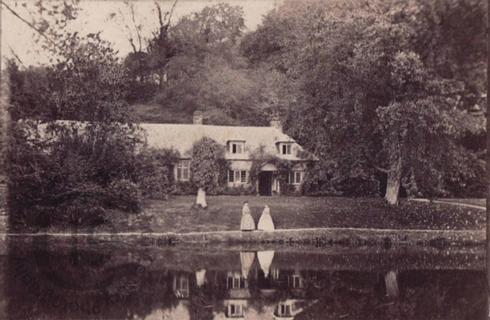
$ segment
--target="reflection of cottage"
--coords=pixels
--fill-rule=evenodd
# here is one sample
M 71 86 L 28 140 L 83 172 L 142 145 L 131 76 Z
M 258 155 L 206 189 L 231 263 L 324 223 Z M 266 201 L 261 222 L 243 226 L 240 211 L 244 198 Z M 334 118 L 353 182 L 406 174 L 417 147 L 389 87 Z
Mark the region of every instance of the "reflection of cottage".
M 189 276 L 186 274 L 178 274 L 173 276 L 173 291 L 176 297 L 180 299 L 188 299 L 190 295 L 190 287 Z
M 242 272 L 236 271 L 231 271 L 227 272 L 227 288 L 230 292 L 235 291 L 242 289 L 247 289 L 248 287 L 248 281 L 242 274 Z
M 303 276 L 301 275 L 299 271 L 296 271 L 292 274 L 288 275 L 288 287 L 292 289 L 304 289 L 305 285 L 305 280 Z
M 291 162 L 292 166 L 288 176 L 288 183 L 298 189 L 303 181 L 307 162 L 317 159 L 307 152 L 290 137 L 282 132 L 282 126 L 278 120 L 272 120 L 270 127 L 203 125 L 203 115 L 197 111 L 194 116 L 193 124 L 141 124 L 142 128 L 146 130 L 148 146 L 157 149 L 176 149 L 179 153 L 181 158 L 174 169 L 176 181 L 190 181 L 190 162 L 193 144 L 204 137 L 209 137 L 226 148 L 225 159 L 229 161 L 230 169 L 227 175 L 227 186 L 232 187 L 251 187 L 250 173 L 254 159 L 256 160 L 258 150 L 262 150 L 262 154 L 275 157 L 278 159 Z M 273 162 L 266 162 L 260 167 L 255 187 L 261 195 L 281 194 L 279 179 L 277 173 L 279 168 Z
M 304 300 L 290 299 L 285 299 L 287 300 L 280 301 L 275 309 L 274 313 L 274 317 L 277 319 L 294 319 L 294 317 L 303 311 L 305 304 Z
M 228 271 L 226 285 L 228 298 L 224 300 L 225 310 L 225 314 L 226 318 L 243 319 L 247 305 L 247 300 L 252 298 L 249 288 L 249 284 L 248 279 L 244 276 L 243 272 L 237 271 Z
M 227 299 L 229 300 L 224 300 L 225 308 L 225 314 L 226 318 L 241 319 L 243 319 L 245 315 L 245 310 L 247 306 L 247 300 L 243 299 Z

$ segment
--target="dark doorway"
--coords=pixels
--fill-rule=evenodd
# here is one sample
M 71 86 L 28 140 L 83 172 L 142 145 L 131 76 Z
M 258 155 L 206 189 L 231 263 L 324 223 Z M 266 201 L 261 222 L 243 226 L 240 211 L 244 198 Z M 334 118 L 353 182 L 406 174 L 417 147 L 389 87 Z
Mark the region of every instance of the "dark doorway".
M 272 194 L 272 171 L 263 171 L 259 173 L 259 188 L 258 186 L 259 191 L 259 195 L 266 196 L 271 196 Z

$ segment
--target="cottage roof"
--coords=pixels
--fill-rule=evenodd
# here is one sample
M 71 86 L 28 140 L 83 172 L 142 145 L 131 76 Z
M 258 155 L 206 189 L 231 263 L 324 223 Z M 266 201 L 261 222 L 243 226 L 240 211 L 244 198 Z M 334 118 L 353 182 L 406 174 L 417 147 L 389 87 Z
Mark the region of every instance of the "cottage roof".
M 276 155 L 281 158 L 289 160 L 301 160 L 316 159 L 313 155 L 307 152 L 290 137 L 274 127 L 234 126 L 203 125 L 197 124 L 171 124 L 143 123 L 139 125 L 146 131 L 146 140 L 149 147 L 154 148 L 173 148 L 179 151 L 182 158 L 187 158 L 191 156 L 192 148 L 193 144 L 204 137 L 208 137 L 225 146 L 232 141 L 245 141 L 245 153 L 241 154 L 232 154 L 227 152 L 225 157 L 228 159 L 247 160 L 251 158 L 251 154 L 262 147 L 265 153 Z M 292 142 L 292 151 L 290 155 L 279 154 L 277 144 L 277 142 L 286 142 Z
M 192 153 L 192 147 L 194 143 L 205 137 L 211 138 L 223 146 L 228 146 L 228 142 L 236 142 L 240 141 L 245 143 L 245 152 L 240 154 L 233 154 L 226 151 L 225 158 L 229 160 L 249 160 L 253 158 L 253 154 L 260 149 L 265 153 L 270 155 L 274 155 L 281 159 L 294 161 L 305 160 L 317 160 L 318 158 L 305 150 L 290 137 L 276 127 L 240 126 L 227 126 L 192 124 L 139 123 L 140 127 L 145 131 L 145 139 L 148 147 L 158 149 L 173 149 L 177 150 L 183 159 L 190 158 Z M 292 144 L 291 153 L 286 155 L 279 152 L 279 143 L 288 142 Z M 71 125 L 82 129 L 86 123 L 80 121 L 58 120 L 57 123 L 67 125 Z M 42 131 L 44 135 L 47 124 L 42 124 Z

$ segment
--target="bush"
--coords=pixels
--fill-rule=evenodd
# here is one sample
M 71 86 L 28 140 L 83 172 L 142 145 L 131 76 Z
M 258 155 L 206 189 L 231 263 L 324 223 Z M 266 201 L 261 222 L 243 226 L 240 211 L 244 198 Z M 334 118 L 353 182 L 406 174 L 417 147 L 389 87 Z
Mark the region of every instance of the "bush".
M 220 178 L 224 175 L 220 174 L 223 167 L 223 161 L 225 150 L 225 148 L 212 139 L 207 137 L 204 137 L 193 144 L 191 166 L 191 180 L 197 188 L 203 188 L 205 191 L 210 192 L 221 185 Z
M 105 221 L 105 209 L 114 207 L 136 213 L 140 208 L 141 197 L 137 186 L 130 178 L 134 171 L 134 154 L 136 139 L 132 132 L 123 127 L 114 127 L 96 124 L 86 126 L 81 130 L 58 123 L 52 123 L 56 132 L 56 139 L 44 139 L 39 132 L 39 128 L 35 123 L 15 123 L 11 132 L 9 155 L 8 186 L 10 191 L 8 201 L 10 215 L 9 226 L 16 231 L 54 226 L 65 227 L 94 226 Z
M 380 185 L 379 181 L 373 178 L 366 178 L 358 177 L 356 178 L 347 178 L 338 182 L 334 185 L 335 189 L 339 191 L 344 196 L 358 197 L 371 196 L 380 196 Z
M 197 192 L 197 188 L 193 183 L 189 182 L 190 181 L 184 182 L 180 181 L 175 184 L 175 187 L 172 192 L 173 195 L 195 195 Z
M 142 207 L 142 196 L 137 184 L 129 180 L 125 179 L 121 179 L 112 182 L 109 186 L 107 192 L 107 201 L 110 208 L 120 209 L 124 211 L 133 213 L 140 212 Z
M 217 190 L 217 194 L 224 195 L 255 195 L 256 193 L 256 189 L 252 186 L 242 186 L 232 187 L 226 186 Z
M 164 199 L 174 192 L 176 187 L 174 179 L 173 170 L 175 164 L 179 156 L 177 151 L 170 149 L 159 150 L 147 149 L 139 153 L 136 158 L 134 180 L 137 182 L 142 194 L 143 198 Z
M 157 83 L 151 82 L 145 82 L 133 81 L 128 91 L 128 102 L 133 103 L 144 103 L 149 101 L 153 99 L 159 88 Z

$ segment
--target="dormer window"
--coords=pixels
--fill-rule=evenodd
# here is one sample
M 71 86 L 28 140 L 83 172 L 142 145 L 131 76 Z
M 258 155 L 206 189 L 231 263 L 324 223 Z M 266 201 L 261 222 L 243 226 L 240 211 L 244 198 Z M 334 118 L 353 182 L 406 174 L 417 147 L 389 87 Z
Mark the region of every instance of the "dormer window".
M 285 155 L 291 155 L 292 151 L 292 143 L 287 142 L 283 142 L 279 144 L 279 150 L 280 154 Z
M 229 144 L 229 152 L 232 154 L 243 154 L 245 151 L 245 141 L 230 141 Z

